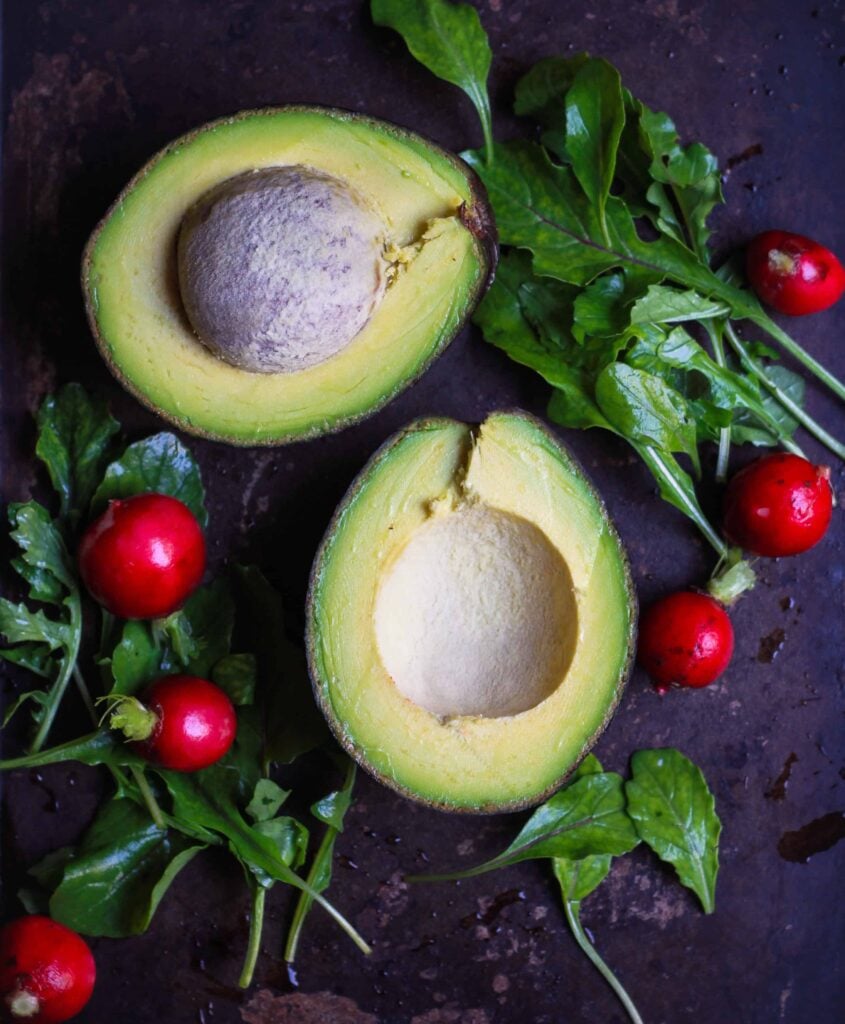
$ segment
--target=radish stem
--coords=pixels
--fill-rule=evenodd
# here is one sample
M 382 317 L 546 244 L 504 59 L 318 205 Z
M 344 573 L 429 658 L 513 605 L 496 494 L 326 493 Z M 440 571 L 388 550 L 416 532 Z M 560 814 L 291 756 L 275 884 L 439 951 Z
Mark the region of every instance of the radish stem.
M 240 988 L 247 989 L 251 985 L 260 949 L 263 926 L 266 891 L 261 885 L 254 883 L 253 903 L 250 924 L 249 940 L 245 960 L 238 983 Z
M 726 481 L 727 476 L 731 442 L 731 426 L 720 428 L 718 452 L 715 473 L 716 482 L 722 483 Z M 710 338 L 716 363 L 722 368 L 726 368 L 726 361 L 722 334 L 711 319 L 706 319 L 703 324 Z
M 836 377 L 821 364 L 811 356 L 784 331 L 762 311 L 752 313 L 747 317 L 764 330 L 798 361 L 802 364 L 841 399 L 845 402 L 845 384 Z
M 775 397 L 785 410 L 807 429 L 815 437 L 841 459 L 845 460 L 845 446 L 831 435 L 787 395 L 766 373 L 764 368 L 753 359 L 744 342 L 740 339 L 732 325 L 729 321 L 725 326 L 728 339 L 748 372 L 754 375 Z M 789 449 L 796 454 L 801 454 L 800 449 Z

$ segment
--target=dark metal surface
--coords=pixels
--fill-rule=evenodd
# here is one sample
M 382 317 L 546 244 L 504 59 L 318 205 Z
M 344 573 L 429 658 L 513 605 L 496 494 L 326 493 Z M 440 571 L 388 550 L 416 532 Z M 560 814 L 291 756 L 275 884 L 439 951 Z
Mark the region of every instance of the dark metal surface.
M 469 103 L 410 60 L 397 36 L 374 30 L 359 2 L 21 0 L 5 4 L 5 181 L 2 436 L 3 500 L 22 498 L 41 483 L 32 458 L 32 409 L 53 384 L 75 378 L 110 396 L 115 412 L 138 435 L 159 425 L 112 382 L 85 327 L 77 281 L 78 260 L 86 235 L 130 174 L 168 139 L 211 117 L 266 103 L 315 102 L 348 107 L 411 126 L 453 150 L 480 141 Z M 636 747 L 675 744 L 704 766 L 725 825 L 717 912 L 705 918 L 684 889 L 640 851 L 622 860 L 583 912 L 604 956 L 616 967 L 649 1024 L 835 1024 L 844 1006 L 842 892 L 844 843 L 803 862 L 787 859 L 801 839 L 781 837 L 845 806 L 842 700 L 845 681 L 843 515 L 839 510 L 826 542 L 802 558 L 762 564 L 760 587 L 736 609 L 737 652 L 725 680 L 701 693 L 655 696 L 638 672 L 597 753 L 619 770 Z M 247 926 L 247 899 L 238 868 L 221 854 L 196 859 L 178 880 L 147 935 L 133 940 L 94 942 L 100 981 L 82 1022 L 372 1024 L 619 1023 L 623 1013 L 567 934 L 548 869 L 539 862 L 457 885 L 407 888 L 402 872 L 467 864 L 501 849 L 522 819 L 452 817 L 415 806 L 364 778 L 342 842 L 332 897 L 376 947 L 365 960 L 320 913 L 307 926 L 294 991 L 279 960 L 289 899 L 274 890 L 254 995 L 242 996 L 235 987 Z M 609 0 L 600 4 L 493 0 L 479 5 L 495 49 L 493 92 L 500 137 L 519 130 L 508 111 L 515 78 L 540 56 L 584 48 L 613 60 L 636 95 L 674 115 L 686 135 L 709 143 L 727 169 L 727 207 L 716 219 L 722 252 L 764 227 L 789 227 L 817 237 L 844 253 L 845 9 L 840 2 Z M 467 330 L 422 381 L 375 418 L 329 439 L 264 452 L 193 441 L 209 486 L 214 557 L 259 559 L 282 589 L 291 624 L 300 627 L 309 561 L 337 500 L 372 450 L 392 431 L 419 414 L 442 413 L 472 420 L 501 405 L 519 405 L 543 415 L 547 389 Z M 649 479 L 624 446 L 604 435 L 568 433 L 566 439 L 593 474 L 628 545 L 642 599 L 705 576 L 710 558 L 682 517 L 657 500 Z M 4 780 L 4 913 L 20 912 L 13 894 L 27 864 L 78 835 L 94 811 L 101 783 L 96 772 L 59 768 Z M 841 369 L 845 303 L 828 313 L 794 323 L 795 334 L 834 369 Z M 843 410 L 812 388 L 808 407 L 841 436 L 845 433 Z M 834 467 L 833 485 L 845 501 L 842 466 Z

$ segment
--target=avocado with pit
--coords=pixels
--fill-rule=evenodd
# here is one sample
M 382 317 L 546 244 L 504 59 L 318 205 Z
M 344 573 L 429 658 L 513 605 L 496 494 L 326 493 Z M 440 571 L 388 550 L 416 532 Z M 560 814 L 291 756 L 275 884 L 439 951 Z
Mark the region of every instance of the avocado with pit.
M 409 131 L 360 115 L 325 108 L 287 107 L 246 112 L 199 128 L 162 150 L 129 183 L 90 238 L 83 260 L 83 284 L 90 325 L 102 353 L 117 378 L 147 406 L 188 432 L 237 444 L 280 444 L 336 431 L 377 410 L 415 380 L 455 336 L 491 279 L 496 259 L 495 229 L 482 184 L 463 161 Z
M 316 696 L 340 744 L 379 779 L 411 798 L 447 810 L 475 812 L 514 810 L 539 802 L 556 789 L 591 748 L 611 716 L 627 679 L 634 643 L 636 604 L 625 552 L 600 498 L 572 456 L 538 420 L 519 412 L 493 413 L 479 428 L 449 419 L 419 420 L 386 442 L 359 475 L 335 514 L 314 562 L 307 611 L 308 659 Z

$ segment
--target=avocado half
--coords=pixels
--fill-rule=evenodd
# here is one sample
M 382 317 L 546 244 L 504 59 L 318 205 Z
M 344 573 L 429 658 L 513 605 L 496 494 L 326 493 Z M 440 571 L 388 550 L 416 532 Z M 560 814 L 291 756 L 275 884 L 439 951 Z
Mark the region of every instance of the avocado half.
M 590 749 L 610 719 L 627 679 L 634 647 L 636 602 L 625 552 L 601 500 L 574 458 L 538 420 L 519 412 L 499 412 L 477 427 L 448 419 L 419 420 L 387 441 L 355 480 L 332 520 L 314 563 L 307 608 L 307 655 L 316 696 L 340 744 L 383 783 L 412 798 L 445 810 L 476 812 L 515 810 L 537 803 L 556 789 Z
M 185 431 L 235 444 L 280 444 L 336 431 L 379 409 L 416 379 L 456 335 L 493 276 L 497 250 L 494 224 L 481 181 L 462 160 L 407 130 L 360 115 L 332 109 L 293 106 L 250 111 L 200 127 L 164 148 L 130 181 L 92 235 L 84 252 L 82 279 L 89 321 L 100 351 L 118 380 L 143 403 Z

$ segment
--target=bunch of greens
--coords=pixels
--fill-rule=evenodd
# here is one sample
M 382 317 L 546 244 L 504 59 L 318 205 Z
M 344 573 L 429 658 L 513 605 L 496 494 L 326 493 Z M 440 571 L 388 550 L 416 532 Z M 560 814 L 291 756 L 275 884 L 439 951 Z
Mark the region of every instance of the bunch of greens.
M 627 781 L 615 772 L 605 772 L 593 754 L 586 757 L 565 787 L 534 812 L 511 844 L 497 857 L 473 868 L 446 874 L 412 877 L 408 881 L 441 881 L 468 878 L 530 859 L 550 859 L 561 890 L 565 915 L 575 940 L 620 999 L 634 1024 L 643 1024 L 630 997 L 598 953 L 581 923 L 580 903 L 595 891 L 610 871 L 613 858 L 628 852 L 644 841 L 662 860 L 674 866 L 680 881 L 697 895 L 706 914 L 715 910 L 715 892 L 721 824 L 715 812 L 715 801 L 700 770 L 676 749 L 638 750 L 631 759 L 631 778 Z
M 84 935 L 120 937 L 145 931 L 172 880 L 197 853 L 210 846 L 224 846 L 239 860 L 252 894 L 251 930 L 241 985 L 250 984 L 259 948 L 266 891 L 278 881 L 300 892 L 285 954 L 292 960 L 308 910 L 317 901 L 366 953 L 369 947 L 322 894 L 330 883 L 333 847 L 351 800 L 354 770 L 344 757 L 330 746 L 327 751 L 343 774 L 342 785 L 312 806 L 313 817 L 327 827 L 304 878 L 298 872 L 308 861 L 309 828 L 294 817 L 279 813 L 289 795 L 269 777 L 271 769 L 329 742 L 325 726 L 311 698 L 303 652 L 286 640 L 280 597 L 256 567 L 236 567 L 231 574 L 197 590 L 179 612 L 155 621 L 119 621 L 84 599 L 70 551 L 87 519 L 102 511 L 110 499 L 154 491 L 176 497 L 189 506 L 203 526 L 207 520 L 200 470 L 188 449 L 172 434 L 161 433 L 127 446 L 119 440 L 120 425 L 78 385 L 71 384 L 45 400 L 39 412 L 37 449 L 60 500 L 57 518 L 35 500 L 9 507 L 13 538 L 21 553 L 11 563 L 25 585 L 27 601 L 0 600 L 0 629 L 8 644 L 0 656 L 42 678 L 41 686 L 25 692 L 10 705 L 5 722 L 22 706 L 30 705 L 36 727 L 29 754 L 0 762 L 0 770 L 72 761 L 107 767 L 115 787 L 76 847 L 58 850 L 30 870 L 34 884 L 19 895 L 29 911 L 44 911 Z M 93 698 L 78 664 L 85 617 L 101 614 L 97 655 L 99 701 L 140 693 L 154 678 L 177 671 L 211 679 L 226 691 L 238 711 L 237 739 L 230 753 L 213 767 L 189 775 L 148 764 L 117 734 L 99 726 Z M 42 749 L 73 677 L 96 728 L 90 734 L 49 749 Z
M 842 459 L 845 447 L 802 409 L 803 379 L 772 362 L 777 353 L 764 344 L 742 341 L 733 324 L 740 319 L 760 329 L 844 400 L 845 386 L 769 318 L 731 264 L 712 270 L 707 216 L 723 200 L 716 157 L 699 143 L 682 146 L 672 119 L 647 107 L 622 86 L 618 71 L 606 61 L 583 55 L 542 59 L 517 83 L 515 111 L 538 124 L 540 140 L 491 143 L 487 77 L 491 62 L 490 44 L 474 8 L 441 0 L 371 0 L 374 21 L 400 31 L 412 54 L 435 74 L 463 88 L 480 112 L 486 148 L 462 154 L 488 188 L 504 250 L 495 282 L 474 316 L 488 341 L 540 374 L 553 388 L 548 416 L 564 427 L 606 429 L 629 442 L 652 473 L 663 497 L 693 521 L 720 558 L 711 590 L 725 601 L 753 585 L 753 572 L 710 524 L 698 502 L 694 483 L 701 475 L 699 448 L 704 441 L 718 443 L 716 478 L 725 480 L 731 442 L 783 447 L 800 455 L 793 433 L 799 423 Z

